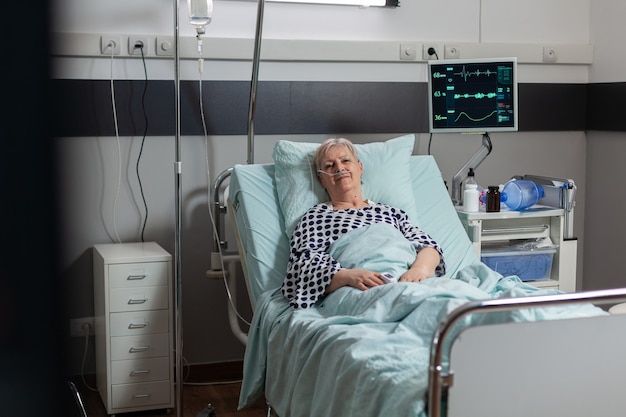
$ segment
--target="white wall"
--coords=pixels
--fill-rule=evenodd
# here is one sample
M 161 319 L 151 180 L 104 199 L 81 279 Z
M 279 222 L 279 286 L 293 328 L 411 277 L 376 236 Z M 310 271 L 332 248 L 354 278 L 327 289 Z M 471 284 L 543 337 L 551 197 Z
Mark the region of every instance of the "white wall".
M 589 0 L 534 0 L 523 2 L 508 0 L 455 0 L 443 2 L 404 1 L 399 9 L 362 9 L 350 7 L 274 4 L 266 4 L 263 34 L 266 39 L 313 39 L 390 41 L 413 40 L 427 42 L 465 42 L 473 44 L 588 44 L 590 35 Z M 115 218 L 113 212 L 118 174 L 116 138 L 59 138 L 60 164 L 63 168 L 63 228 L 66 245 L 62 262 L 64 277 L 75 289 L 70 310 L 73 318 L 92 314 L 90 248 L 93 244 L 116 240 L 115 225 L 123 241 L 139 239 L 141 204 L 133 166 L 139 151 L 139 138 L 120 137 L 122 183 Z M 183 137 L 183 280 L 184 354 L 189 364 L 237 360 L 243 358 L 243 347 L 229 332 L 226 317 L 226 300 L 223 284 L 204 277 L 204 271 L 210 267 L 211 236 L 207 208 L 207 181 L 205 157 L 207 153 L 212 177 L 236 163 L 246 163 L 246 138 L 239 136 L 217 136 L 208 138 L 208 150 L 202 137 Z M 484 185 L 502 183 L 515 174 L 529 173 L 574 178 L 579 188 L 575 227 L 582 255 L 586 187 L 586 135 L 582 132 L 492 134 L 494 151 L 477 170 L 477 178 Z M 172 33 L 172 2 L 163 0 L 108 0 L 56 0 L 54 32 L 85 34 L 123 33 L 159 35 Z M 142 162 L 145 172 L 144 185 L 150 211 L 146 240 L 155 240 L 173 252 L 174 230 L 174 138 L 151 138 L 147 139 Z M 261 63 L 261 79 L 306 80 L 425 81 L 425 63 L 283 62 Z M 207 37 L 253 38 L 256 18 L 256 2 L 215 1 L 214 21 L 207 28 Z M 434 138 L 432 150 L 446 179 L 450 180 L 458 169 L 480 145 L 480 138 L 444 135 Z M 522 64 L 520 68 L 520 82 L 588 83 L 589 69 L 587 65 Z M 111 62 L 108 57 L 58 56 L 53 59 L 55 78 L 109 79 Z M 251 65 L 245 61 L 210 61 L 205 64 L 205 79 L 249 80 Z M 143 73 L 136 58 L 114 60 L 115 77 L 142 79 Z M 167 59 L 149 59 L 148 76 L 153 79 L 173 79 L 173 67 Z M 255 162 L 270 162 L 272 145 L 279 137 L 256 137 Z M 181 79 L 198 78 L 195 61 L 188 60 L 181 65 Z M 193 36 L 193 31 L 186 23 L 186 11 L 181 7 L 181 36 Z M 359 135 L 351 138 L 357 142 L 386 139 L 392 135 Z M 428 135 L 420 134 L 416 147 L 417 153 L 426 153 Z M 75 341 L 71 348 L 76 359 L 75 370 L 82 354 L 82 341 Z M 297 138 L 320 141 L 322 136 L 305 136 Z
M 626 277 L 622 274 L 624 254 L 626 247 L 623 237 L 626 230 L 626 220 L 623 215 L 626 211 L 626 194 L 622 192 L 626 187 L 626 179 L 623 174 L 623 158 L 626 153 L 626 132 L 614 132 L 588 131 L 587 136 L 587 159 L 588 209 L 585 221 L 586 251 L 585 249 L 584 289 L 612 288 L 626 285 Z M 623 40 L 626 36 L 626 28 L 623 23 L 623 18 L 626 14 L 626 3 L 619 1 L 610 1 L 592 0 L 590 12 L 592 30 L 591 41 L 595 46 L 594 62 L 590 70 L 590 83 L 626 82 L 626 55 Z

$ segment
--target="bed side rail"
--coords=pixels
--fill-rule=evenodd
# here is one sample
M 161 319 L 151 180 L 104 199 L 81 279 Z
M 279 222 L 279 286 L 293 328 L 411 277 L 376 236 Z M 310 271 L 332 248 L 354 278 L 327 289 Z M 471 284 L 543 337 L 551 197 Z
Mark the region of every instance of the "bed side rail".
M 223 185 L 227 180 L 229 181 L 233 171 L 232 167 L 220 173 L 215 180 L 212 187 L 210 210 L 213 236 L 212 243 L 213 243 L 211 255 L 211 269 L 206 271 L 207 278 L 214 279 L 223 279 L 227 296 L 229 301 L 228 308 L 228 317 L 229 325 L 234 336 L 245 345 L 247 344 L 247 333 L 241 329 L 239 320 L 246 322 L 239 314 L 238 310 L 237 295 L 237 282 L 236 265 L 242 261 L 242 257 L 238 254 L 234 254 L 228 255 L 224 253 L 228 247 L 228 243 L 224 237 L 225 217 L 228 211 L 228 207 L 227 202 L 222 202 L 228 197 Z
M 555 305 L 575 304 L 584 303 L 605 304 L 626 301 L 626 288 L 548 295 L 512 298 L 492 299 L 469 302 L 452 311 L 439 325 L 434 334 L 430 351 L 428 403 L 428 417 L 441 417 L 441 404 L 443 388 L 450 385 L 451 375 L 444 373 L 443 365 L 444 349 L 444 341 L 449 335 L 455 324 L 468 315 L 476 313 L 503 311 L 544 306 L 548 304 Z

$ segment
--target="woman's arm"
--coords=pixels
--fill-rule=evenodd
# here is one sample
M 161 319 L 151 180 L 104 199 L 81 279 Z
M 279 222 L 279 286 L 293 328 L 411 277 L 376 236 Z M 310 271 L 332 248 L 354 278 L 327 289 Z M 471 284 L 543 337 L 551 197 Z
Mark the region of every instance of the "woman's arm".
M 436 276 L 441 276 L 445 274 L 446 266 L 442 248 L 431 236 L 418 227 L 412 224 L 407 214 L 403 212 L 399 217 L 399 227 L 405 238 L 412 242 L 416 249 L 417 253 L 416 260 L 408 271 L 403 275 L 404 279 L 401 277 L 400 281 L 418 282 L 424 279 Z
M 441 261 L 441 255 L 434 247 L 425 247 L 420 250 L 417 253 L 415 261 L 407 272 L 404 273 L 400 278 L 400 282 L 420 282 L 425 279 L 433 277 L 436 275 L 436 270 Z
M 290 242 L 290 251 L 286 274 L 281 289 L 283 294 L 289 301 L 291 306 L 295 308 L 306 308 L 312 306 L 319 298 L 325 294 L 334 274 L 341 269 L 341 265 L 329 255 L 327 250 L 330 243 L 330 237 L 320 238 L 316 233 L 316 228 L 311 226 L 308 221 L 303 221 L 309 217 L 316 217 L 325 210 L 321 207 L 315 206 L 307 212 L 296 228 Z

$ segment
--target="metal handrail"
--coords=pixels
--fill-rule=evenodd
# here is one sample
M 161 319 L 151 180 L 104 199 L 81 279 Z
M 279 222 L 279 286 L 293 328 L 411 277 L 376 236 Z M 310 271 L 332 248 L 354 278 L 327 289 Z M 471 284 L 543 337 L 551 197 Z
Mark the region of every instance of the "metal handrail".
M 211 201 L 213 213 L 213 218 L 215 222 L 215 227 L 216 235 L 213 240 L 213 252 L 219 252 L 220 248 L 225 249 L 226 241 L 221 239 L 221 228 L 220 215 L 226 212 L 226 205 L 220 202 L 220 192 L 223 182 L 231 176 L 234 168 L 232 167 L 221 172 L 214 181 L 212 189 L 212 201 Z
M 441 417 L 441 406 L 442 390 L 449 379 L 449 373 L 444 375 L 443 370 L 444 340 L 449 334 L 454 325 L 467 315 L 482 312 L 507 311 L 522 308 L 531 308 L 548 305 L 576 304 L 586 302 L 601 304 L 626 301 L 626 288 L 591 291 L 585 292 L 497 299 L 492 299 L 469 302 L 452 311 L 439 325 L 434 334 L 431 345 L 430 355 L 428 403 L 428 417 Z

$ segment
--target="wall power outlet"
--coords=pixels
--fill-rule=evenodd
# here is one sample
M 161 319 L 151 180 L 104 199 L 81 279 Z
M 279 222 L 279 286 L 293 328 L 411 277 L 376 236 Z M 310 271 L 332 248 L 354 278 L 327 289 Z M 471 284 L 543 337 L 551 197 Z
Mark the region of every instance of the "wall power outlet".
M 90 336 L 94 336 L 94 328 L 95 330 L 94 324 L 95 322 L 94 317 L 83 317 L 85 318 L 71 319 L 70 322 L 70 337 L 85 337 L 85 331 L 83 330 L 83 326 L 86 322 L 90 326 L 88 330 Z

